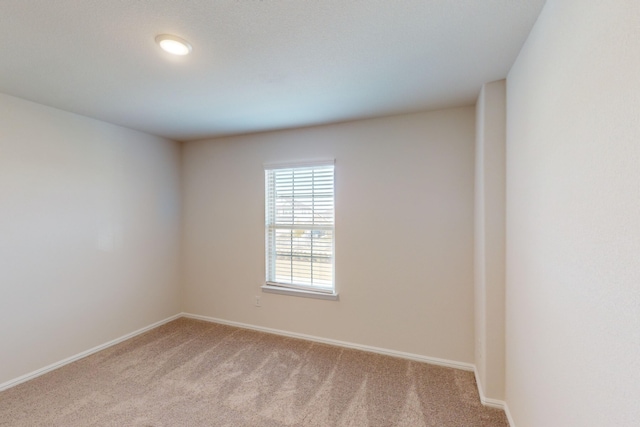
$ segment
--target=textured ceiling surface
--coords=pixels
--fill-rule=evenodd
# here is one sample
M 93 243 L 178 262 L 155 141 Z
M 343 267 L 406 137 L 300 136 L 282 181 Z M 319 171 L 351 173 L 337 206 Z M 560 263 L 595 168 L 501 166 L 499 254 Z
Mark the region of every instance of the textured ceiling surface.
M 1 0 L 0 5 L 0 92 L 169 138 L 183 140 L 319 124 L 430 109 L 473 104 L 483 83 L 506 77 L 545 0 L 63 0 Z M 154 43 L 156 34 L 170 33 L 186 39 L 194 46 L 191 56 L 171 58 Z

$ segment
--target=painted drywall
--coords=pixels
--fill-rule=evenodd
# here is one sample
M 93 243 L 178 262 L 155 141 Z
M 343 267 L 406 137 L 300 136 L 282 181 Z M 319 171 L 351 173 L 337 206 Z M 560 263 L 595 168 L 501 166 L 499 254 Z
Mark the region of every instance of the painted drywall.
M 475 298 L 475 363 L 479 381 L 478 385 L 484 398 L 503 401 L 504 397 L 505 347 L 505 214 L 506 210 L 505 187 L 506 161 L 505 157 L 506 139 L 506 80 L 501 80 L 483 85 L 476 107 L 475 222 L 474 260 L 475 276 L 474 284 Z
M 317 127 L 184 143 L 183 148 L 184 251 L 185 310 L 190 313 L 331 339 L 468 363 L 473 363 L 473 227 L 474 107 L 460 108 Z M 264 163 L 332 159 L 336 161 L 336 284 L 339 302 L 263 293 L 259 287 L 264 284 Z M 261 296 L 262 307 L 254 307 L 255 296 Z
M 0 384 L 94 347 L 180 312 L 181 308 L 178 274 L 178 255 L 180 238 L 179 145 L 174 142 L 0 94 Z
M 640 24 L 640 3 L 636 0 L 605 1 L 549 0 L 508 76 L 507 175 L 507 348 L 506 399 L 516 427 L 593 426 L 631 427 L 640 425 Z

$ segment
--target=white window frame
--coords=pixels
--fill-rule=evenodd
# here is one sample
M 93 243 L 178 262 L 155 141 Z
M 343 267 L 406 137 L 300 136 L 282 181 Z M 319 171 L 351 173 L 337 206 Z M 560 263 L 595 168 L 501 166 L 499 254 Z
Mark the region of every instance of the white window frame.
M 335 160 L 324 160 L 322 161 L 269 164 L 264 164 L 265 176 L 265 277 L 265 284 L 261 288 L 265 292 L 333 300 L 338 300 L 335 278 Z M 332 192 L 333 222 L 329 227 L 325 225 L 320 226 L 310 225 L 278 225 L 270 222 L 270 218 L 275 222 L 275 212 L 271 211 L 275 205 L 275 195 L 270 187 L 269 176 L 270 171 L 288 169 L 308 169 L 328 167 L 333 167 Z M 331 259 L 331 287 L 289 282 L 277 282 L 271 279 L 275 279 L 275 246 L 275 241 L 269 238 L 271 232 L 280 229 L 293 229 L 323 230 L 330 230 L 332 234 Z M 268 275 L 272 271 L 272 278 Z

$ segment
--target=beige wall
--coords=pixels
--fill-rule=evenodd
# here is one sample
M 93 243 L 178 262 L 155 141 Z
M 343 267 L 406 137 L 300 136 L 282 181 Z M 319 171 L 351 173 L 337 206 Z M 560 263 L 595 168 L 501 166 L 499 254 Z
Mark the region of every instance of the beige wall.
M 590 426 L 638 427 L 640 420 L 640 221 L 640 24 L 640 3 L 636 0 L 605 1 L 549 0 L 508 77 L 507 220 L 507 402 L 517 427 Z
M 475 228 L 474 256 L 475 268 L 475 363 L 482 397 L 503 401 L 504 394 L 505 348 L 504 344 L 505 332 L 505 202 L 505 186 L 506 162 L 505 158 L 506 138 L 506 80 L 501 80 L 483 85 L 476 107 Z
M 176 143 L 0 94 L 0 384 L 106 342 L 180 312 L 181 307 L 177 266 L 179 242 L 179 148 Z
M 185 310 L 191 313 L 261 326 L 468 363 L 473 363 L 473 175 L 474 149 L 474 107 L 469 107 L 302 129 L 184 143 L 183 159 Z M 259 288 L 264 282 L 264 163 L 336 158 L 336 286 L 341 298 L 338 302 L 262 293 Z M 255 295 L 261 295 L 262 307 L 254 307 Z

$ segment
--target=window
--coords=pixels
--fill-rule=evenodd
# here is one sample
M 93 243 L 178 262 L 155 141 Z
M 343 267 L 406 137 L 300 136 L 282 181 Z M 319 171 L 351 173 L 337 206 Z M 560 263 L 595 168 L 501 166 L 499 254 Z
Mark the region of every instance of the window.
M 266 167 L 265 172 L 266 194 L 265 224 L 266 242 L 266 276 L 267 288 L 278 287 L 323 293 L 335 294 L 334 289 L 334 166 L 333 162 L 317 164 L 280 167 Z

